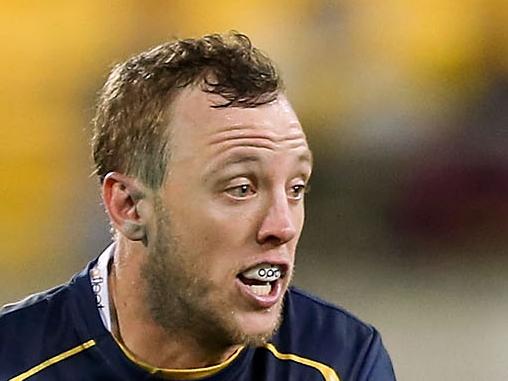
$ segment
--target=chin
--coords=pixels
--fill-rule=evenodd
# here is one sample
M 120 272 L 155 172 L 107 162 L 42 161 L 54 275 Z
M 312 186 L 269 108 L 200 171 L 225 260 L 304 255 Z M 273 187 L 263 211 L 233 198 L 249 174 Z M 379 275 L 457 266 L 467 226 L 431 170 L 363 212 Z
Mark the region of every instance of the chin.
M 278 304 L 269 309 L 253 312 L 244 313 L 239 316 L 238 327 L 240 332 L 242 332 L 242 341 L 244 345 L 257 346 L 262 345 L 269 341 L 280 325 L 281 321 L 281 305 Z

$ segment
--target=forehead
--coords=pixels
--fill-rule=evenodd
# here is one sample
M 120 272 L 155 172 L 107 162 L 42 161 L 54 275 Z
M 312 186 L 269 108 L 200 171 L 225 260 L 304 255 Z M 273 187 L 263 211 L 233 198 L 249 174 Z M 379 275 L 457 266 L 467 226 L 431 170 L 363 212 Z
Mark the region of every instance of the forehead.
M 220 146 L 239 139 L 248 139 L 262 141 L 266 144 L 285 142 L 307 147 L 306 139 L 299 121 L 292 107 L 284 94 L 280 94 L 273 102 L 250 108 L 234 107 L 216 108 L 212 107 L 225 101 L 220 96 L 203 92 L 198 87 L 190 87 L 182 90 L 180 94 L 174 99 L 170 108 L 170 129 L 172 152 L 172 158 L 184 159 L 187 155 L 195 155 L 197 150 L 215 146 Z

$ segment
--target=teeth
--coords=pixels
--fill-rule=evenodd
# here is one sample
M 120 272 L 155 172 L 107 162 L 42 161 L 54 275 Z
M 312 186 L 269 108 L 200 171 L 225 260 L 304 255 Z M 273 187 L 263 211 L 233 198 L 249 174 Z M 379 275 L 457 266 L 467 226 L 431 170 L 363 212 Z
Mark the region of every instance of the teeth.
M 257 295 L 260 296 L 266 296 L 270 294 L 272 286 L 269 284 L 270 283 L 263 285 L 253 285 L 249 286 L 252 292 Z
M 242 276 L 248 279 L 262 281 L 266 282 L 270 282 L 278 280 L 281 276 L 281 272 L 279 266 L 275 265 L 265 264 L 261 264 L 254 267 L 242 273 Z

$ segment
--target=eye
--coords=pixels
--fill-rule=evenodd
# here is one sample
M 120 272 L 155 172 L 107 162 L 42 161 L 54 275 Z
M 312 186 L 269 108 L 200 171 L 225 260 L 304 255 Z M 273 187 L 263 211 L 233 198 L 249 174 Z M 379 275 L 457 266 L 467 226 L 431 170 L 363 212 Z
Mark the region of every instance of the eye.
M 246 184 L 242 184 L 228 188 L 226 189 L 226 193 L 235 198 L 240 199 L 248 198 L 256 193 L 254 188 L 251 184 L 245 183 Z
M 305 193 L 307 193 L 307 185 L 303 184 L 297 184 L 290 187 L 289 196 L 289 198 L 295 200 L 299 200 L 303 199 Z

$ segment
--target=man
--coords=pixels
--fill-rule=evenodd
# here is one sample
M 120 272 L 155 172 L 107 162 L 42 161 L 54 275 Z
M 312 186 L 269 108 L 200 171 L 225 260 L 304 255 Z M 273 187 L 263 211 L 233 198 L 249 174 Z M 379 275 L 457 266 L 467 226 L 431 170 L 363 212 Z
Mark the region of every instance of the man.
M 312 169 L 312 156 L 300 123 L 283 91 L 281 80 L 269 59 L 252 46 L 247 36 L 234 33 L 171 42 L 140 54 L 115 67 L 104 86 L 98 104 L 92 145 L 97 174 L 101 182 L 103 199 L 114 233 L 114 244 L 68 283 L 3 308 L 0 319 L 0 380 L 165 380 L 340 380 L 394 380 L 392 366 L 377 331 L 340 309 L 288 286 L 293 272 L 295 250 L 304 222 L 304 195 Z

